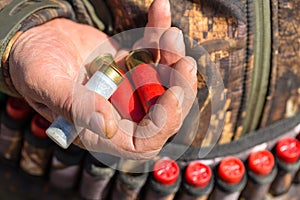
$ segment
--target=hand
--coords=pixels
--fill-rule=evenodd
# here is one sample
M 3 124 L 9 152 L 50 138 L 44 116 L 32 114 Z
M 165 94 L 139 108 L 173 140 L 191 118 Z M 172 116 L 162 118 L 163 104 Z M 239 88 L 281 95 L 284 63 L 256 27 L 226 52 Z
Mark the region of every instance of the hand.
M 54 120 L 58 115 L 92 130 L 85 129 L 74 143 L 88 150 L 109 153 L 119 156 L 134 158 L 148 158 L 156 155 L 170 136 L 175 134 L 180 127 L 194 100 L 196 93 L 196 62 L 191 58 L 185 56 L 183 37 L 181 32 L 175 28 L 171 28 L 171 21 L 170 6 L 168 0 L 155 0 L 149 11 L 147 27 L 154 27 L 161 28 L 159 32 L 145 31 L 144 38 L 136 43 L 133 48 L 154 45 L 153 53 L 162 66 L 158 69 L 163 80 L 169 80 L 170 88 L 159 98 L 157 103 L 139 124 L 121 118 L 115 110 L 112 104 L 102 97 L 86 89 L 83 85 L 86 81 L 86 77 L 80 68 L 92 50 L 102 42 L 107 41 L 108 36 L 92 27 L 76 23 L 66 19 L 56 19 L 27 31 L 18 39 L 13 47 L 9 61 L 12 80 L 17 90 L 28 102 L 34 109 L 50 121 Z M 116 42 L 111 42 L 97 53 L 111 53 L 114 57 L 125 53 Z M 114 135 L 110 140 L 100 136 L 103 132 L 109 135 Z M 163 66 L 172 66 L 173 71 Z M 160 52 L 160 48 L 169 50 Z

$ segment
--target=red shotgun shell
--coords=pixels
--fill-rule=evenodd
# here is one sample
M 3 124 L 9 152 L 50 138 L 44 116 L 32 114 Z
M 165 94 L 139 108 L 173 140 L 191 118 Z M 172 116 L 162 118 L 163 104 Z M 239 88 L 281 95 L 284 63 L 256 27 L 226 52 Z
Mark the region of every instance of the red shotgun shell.
M 259 151 L 251 153 L 248 159 L 248 165 L 251 171 L 260 176 L 265 176 L 269 174 L 273 169 L 275 163 L 273 154 L 270 151 L 266 150 L 263 150 Z
M 291 164 L 296 162 L 297 161 L 298 161 L 300 154 L 300 143 L 297 139 L 288 137 L 286 137 L 281 139 L 280 139 L 277 144 L 275 150 L 277 157 L 284 162 L 287 163 Z
M 31 111 L 31 107 L 22 99 L 18 98 L 10 97 L 7 102 L 6 107 L 6 111 L 8 115 L 12 118 L 17 120 L 21 120 L 26 119 L 29 115 Z
M 206 187 L 209 183 L 212 177 L 212 172 L 210 167 L 204 164 L 199 161 L 194 161 L 190 162 L 186 169 L 185 174 L 185 179 L 188 184 L 193 186 L 195 187 L 202 188 Z
M 243 162 L 239 159 L 235 157 L 225 157 L 221 162 L 218 169 L 218 174 L 221 179 L 225 182 L 231 184 L 236 184 L 241 181 L 243 177 L 245 172 L 245 168 Z
M 134 91 L 133 87 L 130 82 L 128 78 L 120 68 L 116 62 L 114 60 L 111 54 L 101 54 L 103 55 L 99 56 L 93 60 L 89 66 L 88 71 L 90 75 L 94 74 L 97 71 L 102 67 L 105 66 L 112 66 L 117 69 L 123 75 L 123 79 L 116 90 L 109 99 L 121 116 L 123 118 L 138 122 L 143 119 L 144 115 L 145 115 L 144 111 L 137 94 Z
M 146 113 L 148 113 L 151 106 L 155 104 L 158 99 L 165 91 L 164 87 L 162 86 L 160 82 L 158 73 L 155 69 L 154 67 L 149 64 L 142 63 L 137 66 L 132 70 L 131 75 L 132 80 L 134 84 L 137 89 L 137 92 L 139 96 L 144 109 Z
M 126 76 L 125 75 L 123 80 L 120 84 L 117 89 L 111 97 L 110 100 L 111 102 L 115 107 L 121 116 L 123 118 L 131 120 L 135 122 L 138 122 L 142 120 L 145 115 L 142 105 L 137 94 L 134 90 L 130 82 Z
M 35 114 L 31 122 L 31 132 L 36 136 L 40 138 L 48 138 L 48 136 L 46 134 L 46 129 L 50 126 L 50 122 L 45 119 L 45 118 L 38 114 Z
M 174 160 L 167 158 L 163 158 L 159 160 L 154 164 L 154 168 L 153 175 L 155 180 L 160 183 L 164 185 L 169 185 L 175 183 L 179 175 L 180 171 L 180 170 L 177 164 Z
M 127 68 L 131 70 L 131 79 L 143 106 L 145 112 L 148 113 L 151 106 L 155 104 L 158 98 L 165 92 L 165 88 L 161 84 L 158 73 L 154 67 L 152 66 L 153 60 L 152 54 L 148 51 L 144 49 L 139 49 L 131 52 L 126 58 L 126 64 Z

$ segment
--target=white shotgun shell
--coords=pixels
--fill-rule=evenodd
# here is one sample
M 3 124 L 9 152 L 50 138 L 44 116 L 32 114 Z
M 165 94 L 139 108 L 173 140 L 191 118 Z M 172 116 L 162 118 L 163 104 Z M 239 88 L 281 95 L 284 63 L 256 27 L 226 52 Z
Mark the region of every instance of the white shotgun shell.
M 93 72 L 92 76 L 85 85 L 89 90 L 93 91 L 107 99 L 109 99 L 116 90 L 118 86 L 121 82 L 123 78 L 122 73 L 118 70 L 117 65 L 113 60 L 112 56 L 109 54 L 104 54 L 96 58 L 95 58 L 91 64 L 91 69 Z M 50 127 L 45 131 L 49 138 L 50 138 L 61 147 L 65 149 L 69 147 L 70 145 L 78 135 L 84 128 L 75 126 L 60 116 L 50 125 Z

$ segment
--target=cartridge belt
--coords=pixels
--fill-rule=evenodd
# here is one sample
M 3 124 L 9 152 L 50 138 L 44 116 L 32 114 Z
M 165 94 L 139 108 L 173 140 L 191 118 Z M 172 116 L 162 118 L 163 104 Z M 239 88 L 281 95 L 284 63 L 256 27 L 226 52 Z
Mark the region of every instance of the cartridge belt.
M 204 147 L 192 146 L 188 148 L 182 144 L 177 144 L 173 143 L 168 145 L 160 152 L 160 156 L 167 156 L 176 158 L 180 158 L 177 160 L 188 161 L 200 159 L 204 162 L 210 165 L 216 165 L 223 158 L 230 155 L 239 157 L 244 160 L 246 159 L 254 148 L 267 149 L 272 149 L 274 145 L 275 145 L 279 138 L 286 136 L 292 137 L 296 137 L 300 130 L 300 113 L 293 117 L 281 120 L 267 127 L 248 134 L 242 137 L 238 140 L 232 141 L 230 143 L 222 144 L 217 144 L 213 147 L 209 146 Z M 201 156 L 200 152 L 207 152 L 206 155 Z

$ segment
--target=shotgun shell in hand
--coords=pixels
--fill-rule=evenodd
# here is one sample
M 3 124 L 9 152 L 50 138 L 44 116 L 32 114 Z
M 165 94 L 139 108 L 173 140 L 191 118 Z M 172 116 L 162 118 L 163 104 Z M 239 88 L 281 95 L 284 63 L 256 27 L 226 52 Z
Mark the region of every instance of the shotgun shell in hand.
M 111 103 L 112 103 L 121 116 L 122 118 L 131 120 L 135 122 L 139 122 L 145 115 L 143 108 L 138 96 L 128 78 L 126 75 L 123 75 L 123 80 L 119 85 L 116 91 L 114 92 L 110 98 Z M 95 73 L 95 72 L 99 70 L 103 64 L 108 65 L 110 65 L 112 61 L 110 56 L 106 55 L 107 56 L 102 56 L 101 59 L 97 59 L 93 62 L 91 64 L 88 70 L 89 74 L 91 75 Z M 119 71 L 123 74 L 124 74 L 120 69 Z
M 91 66 L 90 73 L 93 73 L 92 77 L 88 81 L 85 86 L 90 90 L 93 91 L 107 99 L 109 99 L 116 90 L 118 86 L 123 80 L 123 74 L 119 70 L 117 65 L 114 61 L 112 55 L 108 54 L 104 54 L 92 60 Z M 83 129 L 82 127 L 76 127 L 71 123 L 59 116 L 51 125 L 46 132 L 49 137 L 60 146 L 65 149 L 69 147 L 69 146 Z M 112 137 L 112 135 L 105 135 L 108 137 Z
M 145 50 L 135 50 L 130 53 L 126 58 L 126 65 L 131 71 L 131 77 L 133 84 L 134 84 L 144 109 L 147 114 L 151 106 L 155 104 L 157 100 L 165 91 L 165 90 L 161 83 L 158 72 L 156 70 L 153 66 L 153 59 L 151 53 Z
M 137 122 L 141 121 L 145 115 L 145 112 L 139 98 L 138 94 L 134 90 L 133 86 L 132 86 L 130 81 L 127 76 L 124 76 L 124 79 L 117 89 L 111 97 L 110 100 L 121 116 L 122 118 L 132 120 L 132 121 Z

